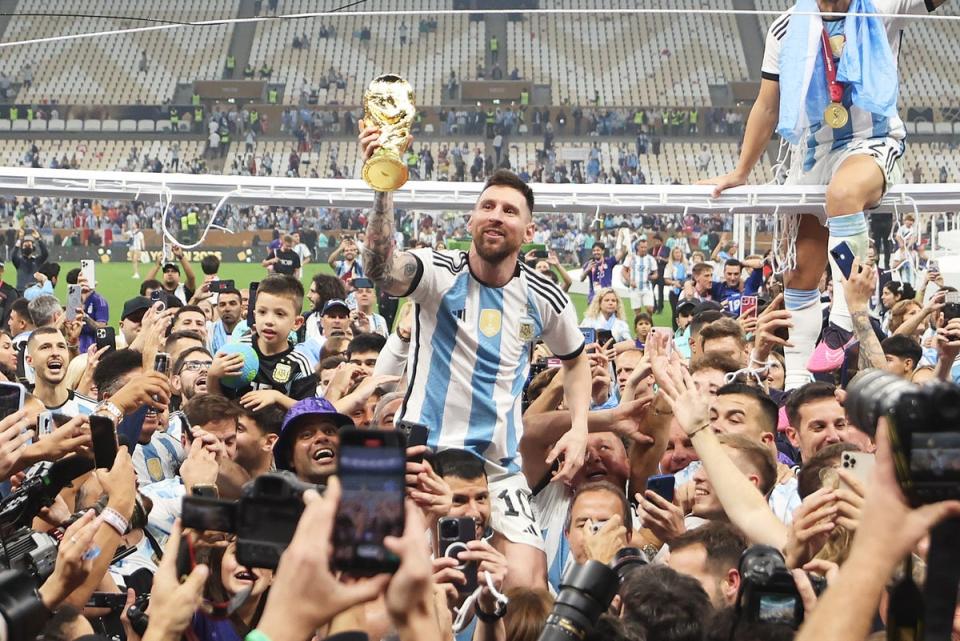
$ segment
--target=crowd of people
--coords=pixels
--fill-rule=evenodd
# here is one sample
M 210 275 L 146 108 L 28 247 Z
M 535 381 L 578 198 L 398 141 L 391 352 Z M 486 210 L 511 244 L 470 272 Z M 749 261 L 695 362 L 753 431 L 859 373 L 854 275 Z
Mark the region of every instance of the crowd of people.
M 197 273 L 179 248 L 157 262 L 119 310 L 108 310 L 82 269 L 65 275 L 82 296 L 69 318 L 58 294 L 59 270 L 44 269 L 39 234 L 25 232 L 16 241 L 17 286 L 2 286 L 5 330 L 0 335 L 0 374 L 24 390 L 21 408 L 0 419 L 0 468 L 11 500 L 35 489 L 54 461 L 94 459 L 15 524 L 60 538 L 55 562 L 16 565 L 38 588 L 39 604 L 16 638 L 74 639 L 92 634 L 122 638 L 270 639 L 356 638 L 533 640 L 563 618 L 578 569 L 612 566 L 617 574 L 584 634 L 590 639 L 854 639 L 882 628 L 893 605 L 880 606 L 880 593 L 904 558 L 913 570 L 894 579 L 901 590 L 926 572 L 922 539 L 937 521 L 960 514 L 956 501 L 913 509 L 898 484 L 888 430 L 859 422 L 843 389 L 856 371 L 878 370 L 904 381 L 954 381 L 960 348 L 960 321 L 941 276 L 927 264 L 918 301 L 906 282 L 882 283 L 873 250 L 841 280 L 855 340 L 808 364 L 808 379 L 793 385 L 782 353 L 801 330 L 785 307 L 781 281 L 763 255 L 740 260 L 722 229 L 707 230 L 693 245 L 682 230 L 666 239 L 637 221 L 610 219 L 611 244 L 592 242 L 582 274 L 590 289 L 590 305 L 581 317 L 565 293 L 572 281 L 553 251 L 520 248 L 549 234 L 533 221 L 534 193 L 517 175 L 502 170 L 491 175 L 468 220 L 470 250 L 444 250 L 431 230 L 410 250 L 398 246 L 392 195 L 376 191 L 361 233 L 344 238 L 328 258 L 331 270 L 302 283 L 301 268 L 311 257 L 300 237 L 281 233 L 267 249 L 257 288 L 230 281 L 230 266 L 208 255 Z M 366 448 L 397 431 L 411 439 L 396 482 L 345 476 L 356 430 L 370 430 Z M 787 580 L 774 607 L 748 598 L 760 579 L 743 561 L 753 554 L 772 554 Z M 390 573 L 332 572 L 362 550 L 393 560 Z M 106 420 L 115 427 L 114 457 L 104 465 L 93 426 Z M 278 484 L 295 489 L 292 517 L 277 494 L 264 505 L 255 492 Z M 211 499 L 240 501 L 236 517 L 208 514 Z M 837 300 L 826 275 L 820 287 L 824 324 Z M 367 126 L 359 137 L 365 156 L 375 151 L 379 131 Z M 911 251 L 915 237 L 907 225 L 895 234 L 899 248 Z M 656 327 L 652 314 L 672 309 L 674 327 Z M 261 560 L 265 550 L 283 551 L 278 564 Z M 270 504 L 245 526 L 244 511 Z M 377 512 L 355 509 L 376 496 Z M 853 456 L 870 474 L 846 464 Z M 636 311 L 628 325 L 625 298 Z

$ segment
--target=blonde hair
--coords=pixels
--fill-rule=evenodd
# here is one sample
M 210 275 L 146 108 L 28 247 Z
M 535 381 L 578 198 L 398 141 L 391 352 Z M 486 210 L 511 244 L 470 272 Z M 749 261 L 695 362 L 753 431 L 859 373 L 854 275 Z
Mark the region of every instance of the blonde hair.
M 601 317 L 600 304 L 604 297 L 610 294 L 614 295 L 617 299 L 618 304 L 615 313 L 616 317 L 621 320 L 625 320 L 626 316 L 625 309 L 622 299 L 611 286 L 597 291 L 587 310 L 584 312 L 584 319 L 598 319 Z
M 915 306 L 922 310 L 922 305 L 914 299 L 905 299 L 897 302 L 892 308 L 890 314 L 890 323 L 889 328 L 892 335 L 896 331 L 904 321 L 907 313 L 910 307 Z

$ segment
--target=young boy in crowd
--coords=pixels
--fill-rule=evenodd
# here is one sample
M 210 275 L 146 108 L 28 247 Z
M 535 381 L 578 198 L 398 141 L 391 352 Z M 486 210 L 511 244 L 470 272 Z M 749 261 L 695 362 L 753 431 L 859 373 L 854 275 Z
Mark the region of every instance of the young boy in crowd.
M 288 409 L 298 400 L 315 395 L 317 380 L 307 357 L 295 349 L 295 345 L 288 339 L 291 333 L 300 327 L 303 321 L 301 313 L 304 294 L 302 284 L 294 277 L 275 273 L 261 281 L 257 294 L 255 310 L 255 326 L 250 334 L 241 338 L 240 343 L 250 345 L 259 358 L 259 368 L 252 382 L 234 389 L 221 384 L 224 377 L 240 375 L 245 363 L 241 354 L 217 354 L 208 374 L 208 391 L 221 394 L 240 399 L 241 404 L 254 411 L 275 402 Z

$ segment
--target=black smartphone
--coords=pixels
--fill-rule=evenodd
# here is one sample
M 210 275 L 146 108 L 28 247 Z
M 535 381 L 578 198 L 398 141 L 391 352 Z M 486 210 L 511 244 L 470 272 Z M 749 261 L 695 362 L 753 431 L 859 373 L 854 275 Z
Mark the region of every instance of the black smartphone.
M 217 293 L 222 293 L 226 291 L 235 289 L 235 284 L 233 280 L 218 280 L 220 281 L 215 281 L 211 284 L 210 291 Z
M 248 327 L 252 329 L 255 324 L 255 311 L 257 290 L 259 286 L 259 282 L 251 282 L 249 285 L 248 303 L 246 319 Z
M 836 262 L 841 273 L 845 279 L 849 279 L 851 274 L 854 258 L 853 252 L 849 245 L 846 241 L 842 241 L 834 248 L 830 250 L 830 254 Z
M 404 528 L 405 467 L 406 463 L 405 452 L 406 442 L 401 432 L 394 431 L 348 430 L 341 432 L 337 474 L 342 487 L 342 494 L 334 524 L 334 545 L 333 564 L 336 569 L 356 575 L 368 575 L 396 572 L 400 559 L 382 544 L 386 536 L 401 536 Z
M 98 469 L 103 468 L 108 469 L 112 468 L 118 449 L 117 435 L 112 419 L 94 414 L 89 417 L 90 422 L 91 436 L 95 464 Z
M 169 353 L 159 352 L 155 355 L 154 362 L 154 371 L 165 375 L 168 374 L 171 366 Z
M 183 527 L 201 531 L 236 532 L 237 510 L 237 504 L 216 499 L 191 495 L 182 497 L 181 520 Z
M 96 341 L 96 347 L 98 351 L 106 346 L 108 352 L 116 348 L 116 333 L 114 328 L 109 326 L 95 329 Z
M 427 445 L 427 441 L 429 436 L 429 428 L 424 424 L 401 420 L 396 422 L 395 429 L 405 435 L 406 439 L 406 447 L 408 448 L 420 445 Z M 408 459 L 409 461 L 419 463 L 423 461 L 423 454 Z
M 166 308 L 166 304 L 164 300 L 162 290 L 158 288 L 152 291 L 150 298 L 153 305 L 160 302 L 160 311 L 162 311 Z
M 654 492 L 669 502 L 673 503 L 675 492 L 675 475 L 665 474 L 667 475 L 657 475 L 649 477 L 646 484 L 646 489 Z
M 599 345 L 604 346 L 613 338 L 612 331 L 604 329 L 596 329 L 596 335 L 597 341 Z
M 0 417 L 5 417 L 22 409 L 25 398 L 25 388 L 18 383 L 0 382 Z
M 438 547 L 443 556 L 454 558 L 459 561 L 459 553 L 467 550 L 467 543 L 476 539 L 476 521 L 471 517 L 444 517 L 438 521 Z M 466 579 L 466 584 L 457 584 L 458 593 L 469 594 L 474 592 L 478 586 L 477 565 L 476 561 L 465 561 L 455 567 L 462 572 Z
M 549 255 L 547 249 L 539 249 L 534 252 L 535 258 L 540 260 L 547 259 Z
M 956 292 L 946 291 L 944 297 L 944 306 L 942 311 L 944 323 L 946 323 L 955 318 L 960 317 L 960 292 Z

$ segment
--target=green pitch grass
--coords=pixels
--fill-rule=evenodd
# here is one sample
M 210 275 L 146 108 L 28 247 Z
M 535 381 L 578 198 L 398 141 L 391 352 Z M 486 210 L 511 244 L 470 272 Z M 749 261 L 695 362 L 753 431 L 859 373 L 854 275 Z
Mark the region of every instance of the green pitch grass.
M 119 316 L 125 301 L 139 294 L 139 290 L 142 280 L 132 278 L 132 265 L 128 263 L 98 263 L 96 269 L 97 291 L 108 300 L 110 311 L 110 324 L 116 326 L 119 321 Z M 243 288 L 253 281 L 259 281 L 267 274 L 266 270 L 257 263 L 222 263 L 219 278 L 235 280 L 238 287 Z M 60 278 L 55 290 L 56 295 L 65 305 L 66 299 L 66 287 L 65 276 L 69 270 L 79 267 L 79 263 L 62 263 Z M 309 287 L 309 281 L 316 272 L 332 273 L 331 267 L 325 264 L 309 264 L 305 267 L 303 280 L 305 288 Z M 570 294 L 581 319 L 587 304 L 586 297 L 579 294 Z M 9 261 L 3 273 L 3 281 L 12 284 L 16 284 L 16 270 Z M 668 312 L 655 317 L 654 324 L 658 326 L 669 326 L 670 318 Z M 193 266 L 199 282 L 204 277 L 198 263 Z M 149 268 L 141 265 L 140 276 L 145 277 Z M 632 323 L 633 315 L 628 306 L 628 322 Z

